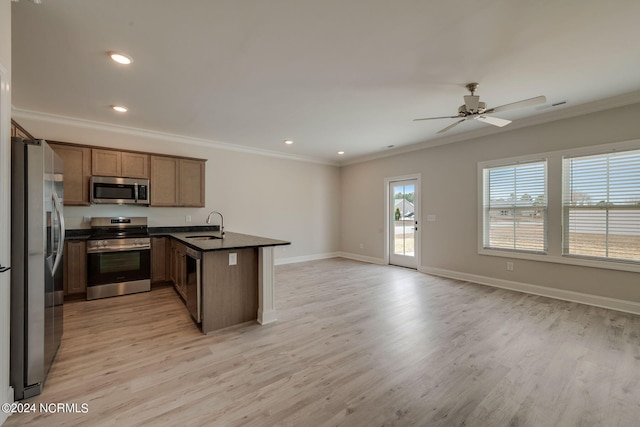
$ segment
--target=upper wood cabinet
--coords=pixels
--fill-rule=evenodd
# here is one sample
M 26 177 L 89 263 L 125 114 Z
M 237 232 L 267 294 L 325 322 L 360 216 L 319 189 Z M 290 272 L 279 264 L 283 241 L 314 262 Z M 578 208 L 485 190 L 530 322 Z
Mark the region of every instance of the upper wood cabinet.
M 150 200 L 150 206 L 179 206 L 178 190 L 179 168 L 179 159 L 170 157 L 160 156 L 151 156 Z
M 137 153 L 123 152 L 114 150 L 98 149 L 93 148 L 92 151 L 92 175 L 97 176 L 109 176 L 135 178 L 149 178 L 149 155 L 141 153 Z
M 151 156 L 151 170 L 150 189 L 151 195 L 150 206 L 170 206 L 205 207 L 205 160 L 185 159 L 163 156 Z
M 101 147 L 93 147 L 63 142 L 52 141 L 48 143 L 64 162 L 64 205 L 90 205 L 90 176 L 108 176 L 128 178 L 142 178 L 150 180 L 150 206 L 159 207 L 205 207 L 205 176 L 206 160 L 136 152 L 122 151 Z M 11 135 L 31 139 L 35 139 L 12 119 L 11 128 Z
M 149 178 L 149 155 L 141 153 L 122 152 L 122 177 L 139 178 Z
M 54 152 L 63 160 L 63 169 L 64 181 L 63 185 L 64 193 L 63 195 L 64 205 L 89 205 L 89 199 L 90 193 L 89 186 L 91 174 L 91 149 L 83 146 L 49 143 Z
M 180 159 L 179 169 L 180 173 L 179 184 L 179 196 L 180 206 L 197 207 L 205 207 L 205 162 L 200 160 Z

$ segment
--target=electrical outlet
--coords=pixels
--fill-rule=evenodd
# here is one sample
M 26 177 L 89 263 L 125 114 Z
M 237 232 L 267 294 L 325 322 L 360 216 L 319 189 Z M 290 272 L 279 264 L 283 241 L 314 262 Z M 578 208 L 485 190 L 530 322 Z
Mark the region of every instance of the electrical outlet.
M 507 270 L 509 271 L 513 271 L 514 269 L 514 263 L 512 262 L 507 262 L 506 265 Z
M 229 264 L 230 266 L 235 265 L 237 265 L 237 253 L 229 253 Z
M 185 218 L 185 222 L 191 222 L 192 220 L 192 219 L 191 215 L 186 215 Z
M 362 243 L 359 244 L 360 249 L 363 249 L 364 248 L 364 244 Z

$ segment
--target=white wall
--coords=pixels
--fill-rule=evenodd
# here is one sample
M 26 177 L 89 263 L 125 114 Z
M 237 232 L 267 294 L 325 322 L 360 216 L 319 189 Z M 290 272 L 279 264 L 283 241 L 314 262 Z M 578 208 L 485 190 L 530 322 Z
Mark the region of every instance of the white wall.
M 628 106 L 497 134 L 347 166 L 341 170 L 341 248 L 345 253 L 384 261 L 384 178 L 414 173 L 422 173 L 422 214 L 420 220 L 422 228 L 422 252 L 419 264 L 424 271 L 431 269 L 546 287 L 563 291 L 578 292 L 640 303 L 640 274 L 629 272 L 515 259 L 515 271 L 506 271 L 504 258 L 477 254 L 477 162 L 636 139 L 640 139 L 640 104 Z M 437 222 L 425 222 L 427 214 L 436 214 Z M 359 243 L 364 243 L 364 249 L 360 249 Z
M 205 143 L 187 143 L 183 140 L 167 138 L 157 134 L 129 131 L 71 120 L 57 120 L 50 117 L 16 112 L 13 118 L 36 138 L 100 146 L 136 150 L 208 159 L 206 167 L 206 208 L 160 208 L 108 205 L 95 205 L 88 207 L 65 207 L 67 228 L 88 228 L 89 224 L 82 217 L 123 215 L 128 216 L 148 216 L 150 226 L 169 226 L 204 225 L 209 212 L 216 209 L 224 214 L 225 230 L 291 241 L 293 245 L 276 248 L 276 259 L 281 262 L 287 259 L 304 259 L 322 256 L 339 251 L 338 223 L 339 203 L 339 167 L 217 148 Z M 191 215 L 192 223 L 185 222 L 185 215 Z
M 10 89 L 6 86 L 10 84 L 11 58 L 11 0 L 0 0 L 0 72 L 5 72 L 4 76 L 0 75 L 1 92 L 0 113 L 0 246 L 0 265 L 10 265 L 10 194 L 9 190 L 10 178 Z M 0 404 L 13 401 L 13 394 L 9 384 L 9 347 L 10 343 L 9 333 L 10 293 L 10 273 L 0 273 Z M 0 425 L 4 422 L 7 416 L 4 412 L 0 411 Z

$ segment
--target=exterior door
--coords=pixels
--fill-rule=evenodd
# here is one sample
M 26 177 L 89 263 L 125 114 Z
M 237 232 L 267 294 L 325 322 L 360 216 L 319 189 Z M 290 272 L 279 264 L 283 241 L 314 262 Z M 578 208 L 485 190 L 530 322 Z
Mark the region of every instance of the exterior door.
M 416 269 L 418 265 L 418 254 L 419 244 L 418 231 L 419 205 L 419 181 L 416 177 L 411 179 L 393 180 L 389 181 L 388 195 L 389 253 L 389 263 L 395 265 Z

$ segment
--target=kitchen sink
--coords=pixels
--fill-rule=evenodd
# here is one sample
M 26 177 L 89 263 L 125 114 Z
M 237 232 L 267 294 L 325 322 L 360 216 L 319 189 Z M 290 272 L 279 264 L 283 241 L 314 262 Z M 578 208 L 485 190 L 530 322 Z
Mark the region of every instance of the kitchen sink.
M 209 240 L 222 239 L 221 237 L 209 235 L 199 235 L 197 236 L 187 236 L 185 237 L 189 239 L 200 240 Z

